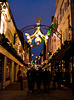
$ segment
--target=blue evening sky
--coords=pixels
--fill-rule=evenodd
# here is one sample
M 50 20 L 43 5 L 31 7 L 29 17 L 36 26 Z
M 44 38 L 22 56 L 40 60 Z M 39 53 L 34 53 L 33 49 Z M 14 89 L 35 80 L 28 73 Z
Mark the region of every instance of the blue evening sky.
M 36 17 L 39 18 L 41 17 L 41 24 L 50 26 L 51 24 L 51 17 L 54 16 L 55 10 L 55 1 L 57 0 L 8 0 L 12 14 L 14 18 L 16 25 L 19 30 L 26 26 L 31 25 L 37 24 L 36 23 Z M 31 51 L 33 54 L 38 56 L 40 53 L 43 47 L 43 43 L 42 45 L 41 43 L 39 47 L 38 45 L 35 49 L 34 46 L 31 50 Z M 32 34 L 34 30 L 30 30 L 28 31 L 27 32 L 27 33 Z M 23 32 L 23 35 L 26 41 L 28 40 L 26 38 Z M 43 32 L 44 33 L 48 32 L 46 30 L 42 30 Z M 34 56 L 33 59 L 35 59 Z

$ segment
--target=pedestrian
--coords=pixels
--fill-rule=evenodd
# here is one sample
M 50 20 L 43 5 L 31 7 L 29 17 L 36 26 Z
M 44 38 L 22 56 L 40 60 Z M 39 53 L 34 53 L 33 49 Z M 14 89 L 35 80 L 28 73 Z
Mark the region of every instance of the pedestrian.
M 21 70 L 19 69 L 18 73 L 17 74 L 18 79 L 20 83 L 21 89 L 22 91 L 23 89 L 23 85 L 22 74 Z
M 51 78 L 51 74 L 49 70 L 47 72 L 47 83 L 48 89 L 49 89 Z
M 39 68 L 36 72 L 36 81 L 38 92 L 40 92 L 40 90 L 42 79 L 42 68 L 40 66 Z
M 28 83 L 28 89 L 30 92 L 34 92 L 35 80 L 35 73 L 36 73 L 34 68 L 32 66 L 29 71 L 28 69 L 27 75 Z
M 36 71 L 34 65 L 31 69 L 31 76 L 32 84 L 32 88 L 31 89 L 33 93 L 34 91 L 35 84 L 36 76 Z
M 52 75 L 53 87 L 53 89 L 56 89 L 56 73 L 55 68 L 53 68 Z
M 62 73 L 59 69 L 57 73 L 56 72 L 56 77 L 59 90 L 60 89 L 61 89 L 62 77 Z
M 29 68 L 27 72 L 27 76 L 28 84 L 28 91 L 31 91 L 31 69 Z
M 70 74 L 67 68 L 65 68 L 65 76 L 64 74 L 65 82 L 65 86 L 70 86 Z
M 44 72 L 43 70 L 43 80 L 44 90 L 46 93 L 47 81 L 48 74 L 47 71 L 46 67 Z

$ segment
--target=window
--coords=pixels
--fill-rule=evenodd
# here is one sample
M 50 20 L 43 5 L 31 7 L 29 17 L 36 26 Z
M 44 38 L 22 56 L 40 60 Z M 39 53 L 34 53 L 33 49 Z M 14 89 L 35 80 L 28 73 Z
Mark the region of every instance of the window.
M 66 32 L 63 32 L 63 44 L 66 39 Z
M 66 40 L 70 39 L 69 38 L 69 36 L 68 29 L 65 29 L 66 36 Z
M 59 26 L 60 22 L 60 12 L 57 17 L 57 23 Z
M 11 65 L 11 61 L 8 57 L 7 59 L 6 70 L 6 81 L 10 80 L 10 71 Z
M 68 6 L 68 2 L 65 2 L 64 7 L 65 12 L 66 11 Z
M 61 13 L 61 20 L 64 15 L 64 9 L 62 7 L 61 11 L 60 15 Z

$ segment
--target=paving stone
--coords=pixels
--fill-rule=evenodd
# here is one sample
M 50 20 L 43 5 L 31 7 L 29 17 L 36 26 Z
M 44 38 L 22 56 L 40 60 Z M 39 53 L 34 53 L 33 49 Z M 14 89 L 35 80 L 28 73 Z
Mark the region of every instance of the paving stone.
M 52 87 L 54 86 L 50 86 L 50 89 L 45 92 L 44 93 L 43 85 L 41 85 L 41 91 L 39 92 L 37 91 L 37 87 L 35 84 L 35 89 L 34 93 L 32 93 L 28 92 L 28 87 L 27 89 L 28 83 L 27 85 L 27 80 L 25 80 L 23 81 L 24 87 L 23 85 L 23 90 L 20 90 L 20 83 L 18 82 L 16 82 L 11 85 L 7 86 L 4 90 L 0 90 L 0 100 L 74 100 L 74 96 L 72 96 L 72 90 L 71 89 L 67 87 L 63 87 L 60 89 L 56 88 L 56 90 L 53 90 Z

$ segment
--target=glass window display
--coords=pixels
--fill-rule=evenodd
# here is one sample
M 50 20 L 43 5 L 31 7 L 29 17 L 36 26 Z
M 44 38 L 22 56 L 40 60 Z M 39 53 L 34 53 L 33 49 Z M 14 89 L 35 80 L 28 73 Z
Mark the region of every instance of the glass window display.
M 6 81 L 10 80 L 10 72 L 11 60 L 7 58 L 7 62 L 6 69 Z

